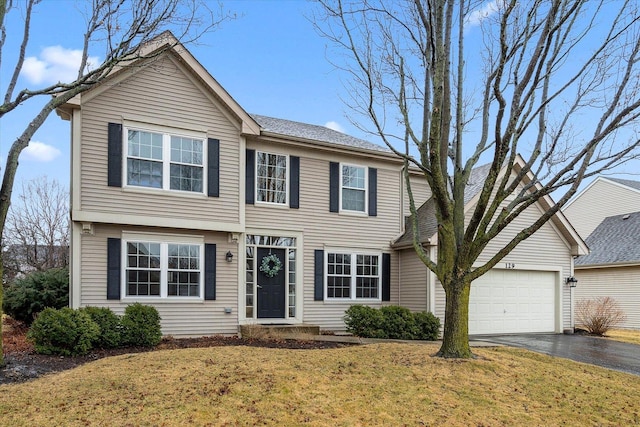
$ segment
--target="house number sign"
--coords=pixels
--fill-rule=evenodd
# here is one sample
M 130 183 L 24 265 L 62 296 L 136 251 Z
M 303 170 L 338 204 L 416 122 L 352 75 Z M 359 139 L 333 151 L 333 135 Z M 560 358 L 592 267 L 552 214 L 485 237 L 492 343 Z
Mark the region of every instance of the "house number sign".
M 515 263 L 511 263 L 507 262 L 506 264 L 505 262 L 505 268 L 508 269 L 515 269 L 516 266 Z

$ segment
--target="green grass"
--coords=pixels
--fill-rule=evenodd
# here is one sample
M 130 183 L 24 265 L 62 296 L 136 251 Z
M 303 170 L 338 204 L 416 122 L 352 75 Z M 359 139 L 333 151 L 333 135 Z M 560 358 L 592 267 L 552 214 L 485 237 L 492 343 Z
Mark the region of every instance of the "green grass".
M 505 425 L 637 425 L 640 421 L 640 381 L 634 376 L 507 347 L 474 349 L 478 359 L 465 361 L 433 358 L 438 346 L 388 343 L 323 350 L 290 350 L 247 347 L 220 347 L 160 351 L 102 359 L 73 370 L 44 377 L 28 383 L 0 386 L 0 426 L 103 425 L 114 426 L 203 425 L 308 425 L 312 426 L 399 425 L 498 426 Z

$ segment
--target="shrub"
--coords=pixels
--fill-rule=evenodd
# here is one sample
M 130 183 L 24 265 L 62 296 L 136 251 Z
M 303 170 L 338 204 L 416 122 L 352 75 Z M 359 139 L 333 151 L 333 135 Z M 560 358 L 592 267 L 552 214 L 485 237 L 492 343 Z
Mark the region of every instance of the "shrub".
M 416 338 L 416 339 L 433 341 L 437 340 L 439 336 L 440 326 L 440 319 L 430 312 L 422 311 L 424 312 L 417 312 L 413 314 L 418 332 Z
M 92 343 L 96 340 L 100 333 L 98 325 L 85 312 L 68 308 L 57 309 L 51 308 L 46 308 L 37 316 L 26 336 L 33 342 L 37 353 L 70 356 L 86 354 L 92 347 Z
M 397 306 L 387 306 L 380 308 L 383 318 L 383 323 L 382 327 L 387 337 L 391 339 L 399 339 L 408 340 L 415 339 L 418 333 L 417 326 L 412 312 L 408 308 Z
M 143 305 L 139 303 L 129 305 L 125 310 L 125 315 L 121 318 L 123 346 L 132 346 L 153 347 L 160 343 L 162 336 L 160 322 L 161 319 L 157 310 L 155 307 Z
M 412 313 L 409 309 L 398 306 L 385 306 L 378 310 L 367 306 L 353 305 L 345 313 L 344 319 L 347 331 L 357 336 L 369 338 L 375 338 L 435 340 L 439 337 L 440 320 L 431 313 L 427 312 Z
M 620 309 L 618 303 L 613 299 L 609 297 L 598 297 L 598 298 L 586 300 L 581 300 L 576 303 L 576 317 L 577 323 L 586 329 L 589 333 L 601 336 L 605 334 L 610 329 L 622 323 L 626 318 L 624 311 Z
M 41 272 L 35 272 L 17 280 L 5 288 L 4 293 L 4 298 L 2 306 L 3 311 L 14 319 L 22 321 L 29 325 L 33 322 L 36 315 L 47 307 L 56 308 L 60 308 L 67 307 L 69 303 L 69 278 L 68 269 L 64 268 L 56 268 Z
M 370 307 L 361 305 L 352 305 L 345 313 L 344 319 L 347 331 L 357 336 L 372 338 L 387 338 L 387 337 L 382 328 L 383 322 L 384 321 L 382 313 L 380 311 Z
M 94 347 L 106 349 L 111 348 L 116 348 L 120 346 L 122 341 L 122 329 L 120 317 L 115 314 L 111 309 L 104 307 L 87 307 L 79 309 L 87 314 L 97 324 L 100 329 L 100 334 L 93 343 Z

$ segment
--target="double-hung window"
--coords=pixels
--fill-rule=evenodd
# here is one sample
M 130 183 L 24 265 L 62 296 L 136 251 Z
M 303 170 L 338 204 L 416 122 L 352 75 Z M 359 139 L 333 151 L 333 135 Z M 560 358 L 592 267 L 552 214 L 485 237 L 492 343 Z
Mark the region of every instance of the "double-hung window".
M 288 205 L 288 156 L 257 151 L 256 156 L 256 201 L 259 202 Z
M 198 137 L 171 132 L 126 128 L 126 184 L 130 186 L 143 187 L 182 191 L 196 193 L 204 193 L 205 173 L 204 163 L 205 155 L 204 137 Z
M 197 239 L 188 238 L 184 241 L 155 241 L 143 235 L 136 235 L 123 240 L 124 250 L 124 296 L 129 297 L 183 298 L 202 299 L 203 295 L 203 244 Z
M 342 164 L 341 167 L 341 189 L 340 187 L 341 195 L 340 199 L 341 203 L 341 210 L 346 211 L 362 212 L 366 214 L 367 204 L 367 167 Z
M 359 300 L 359 299 L 380 300 L 381 296 L 381 264 L 380 266 L 381 254 L 376 254 L 341 251 L 328 251 L 326 254 L 326 294 L 328 299 Z

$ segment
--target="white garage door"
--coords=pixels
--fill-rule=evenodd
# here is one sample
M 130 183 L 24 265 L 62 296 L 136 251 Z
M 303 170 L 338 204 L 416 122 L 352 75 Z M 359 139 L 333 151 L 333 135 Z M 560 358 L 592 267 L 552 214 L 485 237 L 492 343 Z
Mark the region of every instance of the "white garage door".
M 494 269 L 473 282 L 471 288 L 469 314 L 469 334 L 493 334 L 543 332 L 555 332 L 555 303 L 556 297 L 555 286 L 556 272 L 536 271 L 504 270 Z

